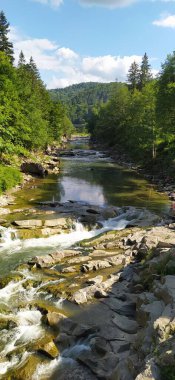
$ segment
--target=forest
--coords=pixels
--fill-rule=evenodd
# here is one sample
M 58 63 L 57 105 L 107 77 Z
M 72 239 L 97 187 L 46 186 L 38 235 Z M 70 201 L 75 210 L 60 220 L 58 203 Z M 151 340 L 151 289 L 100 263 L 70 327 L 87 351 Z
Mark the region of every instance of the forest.
M 14 54 L 13 45 L 9 40 L 8 36 L 9 30 L 9 24 L 3 11 L 0 14 L 0 158 L 1 162 L 0 171 L 0 191 L 5 190 L 12 186 L 20 180 L 20 174 L 17 169 L 9 166 L 15 166 L 15 158 L 22 156 L 26 157 L 32 153 L 45 149 L 49 144 L 60 143 L 62 135 L 70 136 L 74 129 L 73 125 L 67 115 L 65 107 L 58 101 L 53 101 L 40 76 L 39 71 L 32 57 L 27 63 L 22 50 L 20 54 L 17 67 L 14 64 Z
M 140 66 L 135 62 L 133 62 L 128 72 L 127 83 L 118 85 L 115 92 L 107 103 L 92 109 L 93 114 L 89 123 L 89 130 L 94 138 L 98 141 L 119 152 L 127 154 L 128 158 L 132 159 L 152 170 L 159 170 L 162 175 L 169 174 L 174 177 L 175 161 L 175 95 L 175 51 L 172 54 L 168 55 L 166 60 L 156 78 L 152 77 L 150 64 L 146 52 L 144 55 Z
M 93 113 L 93 106 L 97 107 L 107 102 L 111 97 L 118 85 L 118 82 L 104 83 L 88 82 L 86 83 L 82 83 L 73 85 L 62 89 L 58 89 L 50 90 L 50 93 L 53 100 L 59 101 L 66 106 L 68 114 L 74 125 L 75 125 L 81 132 L 83 128 L 86 129 L 87 125 L 91 118 Z

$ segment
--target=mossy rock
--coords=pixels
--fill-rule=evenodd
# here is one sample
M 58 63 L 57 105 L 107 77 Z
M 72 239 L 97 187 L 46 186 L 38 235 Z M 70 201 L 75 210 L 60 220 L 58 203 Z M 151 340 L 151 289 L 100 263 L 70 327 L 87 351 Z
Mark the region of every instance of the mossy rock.
M 19 229 L 18 232 L 18 237 L 23 240 L 35 238 L 41 238 L 43 237 L 42 230 L 40 229 L 31 229 L 33 230 L 27 229 Z
M 14 273 L 16 274 L 12 274 L 8 276 L 0 278 L 0 289 L 4 288 L 6 286 L 12 281 L 17 282 L 22 280 L 23 278 L 22 274 Z
M 31 380 L 36 370 L 37 366 L 43 362 L 44 360 L 40 356 L 36 354 L 31 354 L 27 359 L 22 365 L 23 366 L 19 366 L 9 374 L 9 379 L 12 380 Z

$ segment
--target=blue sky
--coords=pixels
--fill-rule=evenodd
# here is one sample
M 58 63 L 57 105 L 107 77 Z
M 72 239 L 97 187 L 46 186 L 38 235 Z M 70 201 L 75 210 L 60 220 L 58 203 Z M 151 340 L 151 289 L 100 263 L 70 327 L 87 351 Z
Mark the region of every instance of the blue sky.
M 40 70 L 42 78 L 49 88 L 64 87 L 71 84 L 86 81 L 97 81 L 104 82 L 116 80 L 125 80 L 129 66 L 135 60 L 140 63 L 142 55 L 147 51 L 154 74 L 158 71 L 167 54 L 175 50 L 175 0 L 0 0 L 0 7 L 5 13 L 11 25 L 10 37 L 14 44 L 16 59 L 22 49 L 27 59 L 32 55 Z

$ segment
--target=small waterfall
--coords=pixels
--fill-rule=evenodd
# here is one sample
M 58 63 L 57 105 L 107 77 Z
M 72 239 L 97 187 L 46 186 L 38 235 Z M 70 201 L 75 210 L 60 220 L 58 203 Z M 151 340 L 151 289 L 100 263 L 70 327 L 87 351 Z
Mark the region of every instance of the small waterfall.
M 12 245 L 19 245 L 17 244 L 21 241 L 18 238 L 16 230 L 10 227 L 8 228 L 6 228 L 2 226 L 0 226 L 0 248 L 7 248 Z

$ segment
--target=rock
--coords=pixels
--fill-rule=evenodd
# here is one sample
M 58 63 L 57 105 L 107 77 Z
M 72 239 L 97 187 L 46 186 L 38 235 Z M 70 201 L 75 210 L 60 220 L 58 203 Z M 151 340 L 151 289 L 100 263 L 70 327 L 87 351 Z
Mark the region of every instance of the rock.
M 142 305 L 137 312 L 137 318 L 141 326 L 143 326 L 147 323 L 148 319 L 153 322 L 158 318 L 160 317 L 165 307 L 165 304 L 161 301 L 155 301 L 153 302 L 145 305 L 145 304 Z
M 92 261 L 82 265 L 81 270 L 83 272 L 96 271 L 102 269 L 108 268 L 112 265 L 106 260 L 95 260 L 97 261 Z
M 132 318 L 135 317 L 136 309 L 136 304 L 133 302 L 123 302 L 118 299 L 117 299 L 113 297 L 109 297 L 111 298 L 101 301 L 103 302 L 112 310 L 116 312 L 121 315 L 127 316 Z
M 56 358 L 57 356 L 58 358 L 59 353 L 58 349 L 54 342 L 53 341 L 49 341 L 51 342 L 48 342 L 42 345 L 42 344 L 38 346 L 38 351 L 44 354 L 48 357 L 52 359 Z
M 49 255 L 47 256 L 37 256 L 27 263 L 29 263 L 31 265 L 35 265 L 40 268 L 46 268 L 54 264 L 54 259 Z
M 63 251 L 58 251 L 50 254 L 50 255 L 53 259 L 56 262 L 54 263 L 59 262 L 64 259 L 69 257 L 73 257 L 81 254 L 81 252 L 77 250 L 65 250 Z
M 154 362 L 155 361 L 151 360 L 150 361 L 146 363 L 146 367 L 143 371 L 143 372 L 138 375 L 135 380 L 160 380 L 160 372 L 157 366 Z M 164 380 L 166 380 L 165 378 Z
M 128 333 L 133 334 L 137 332 L 138 326 L 137 322 L 122 315 L 122 316 L 116 313 L 115 312 L 115 317 L 113 319 L 113 323 L 119 328 L 123 331 Z
M 42 226 L 42 220 L 32 219 L 30 220 L 20 220 L 12 222 L 12 224 L 18 227 L 18 228 L 29 229 L 41 228 Z
M 89 279 L 85 282 L 87 282 L 87 284 L 92 285 L 97 285 L 101 284 L 103 280 L 103 276 L 100 275 Z
M 48 173 L 48 172 L 41 164 L 32 162 L 26 162 L 21 165 L 21 171 L 25 173 L 30 173 L 28 174 L 36 175 L 40 177 L 45 177 Z
M 54 327 L 58 327 L 59 322 L 64 318 L 66 318 L 64 314 L 59 313 L 55 312 L 48 312 L 47 317 L 47 321 L 49 325 L 49 326 Z
M 117 357 L 114 353 L 110 352 L 107 353 L 102 357 L 94 352 L 90 351 L 84 351 L 79 354 L 77 359 L 91 369 L 92 372 L 96 375 L 98 379 L 109 379 L 112 372 L 116 366 L 118 362 L 118 358 Z
M 86 212 L 92 214 L 100 214 L 100 213 L 99 209 L 94 209 L 90 208 L 92 209 L 86 209 Z
M 113 371 L 110 377 L 109 376 L 109 380 L 134 380 L 135 377 L 132 374 L 130 369 L 128 365 L 128 361 L 126 360 L 121 360 Z
M 60 251 L 49 254 L 51 255 L 43 256 L 37 256 L 31 259 L 28 263 L 31 265 L 36 265 L 40 268 L 46 268 L 50 266 L 60 262 L 65 258 L 73 256 L 78 255 L 82 252 L 74 250 L 73 250 L 67 250 L 63 251 Z
M 62 273 L 73 273 L 77 271 L 76 267 L 69 267 L 62 269 Z
M 91 259 L 89 256 L 83 256 L 81 257 L 80 257 L 68 260 L 68 264 L 78 264 Z
M 61 227 L 63 229 L 65 229 L 70 228 L 73 224 L 73 222 L 71 218 L 58 218 L 56 219 L 48 219 L 44 221 L 44 227 L 52 227 L 50 228 Z
M 9 380 L 12 378 L 16 380 L 30 380 L 32 379 L 36 369 L 39 364 L 41 364 L 41 357 L 40 359 L 38 355 L 32 354 L 25 360 L 24 364 L 17 366 L 17 368 L 13 370 L 12 375 L 12 376 L 6 378 Z

